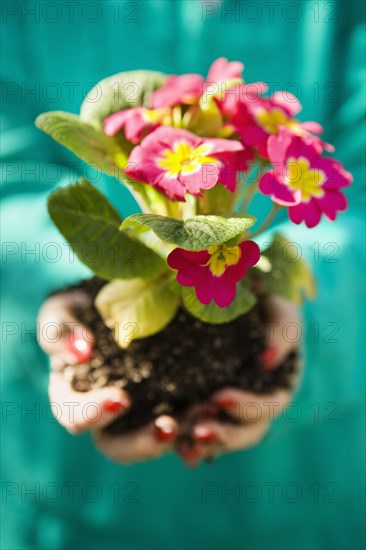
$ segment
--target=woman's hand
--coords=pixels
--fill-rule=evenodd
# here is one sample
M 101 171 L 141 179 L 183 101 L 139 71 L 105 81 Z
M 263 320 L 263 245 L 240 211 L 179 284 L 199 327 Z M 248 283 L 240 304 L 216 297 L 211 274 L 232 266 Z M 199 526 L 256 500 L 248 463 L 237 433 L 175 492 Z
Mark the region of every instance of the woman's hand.
M 185 432 L 186 438 L 182 438 L 183 444 L 178 443 L 178 452 L 186 463 L 191 466 L 195 466 L 202 460 L 211 458 L 217 455 L 235 450 L 249 448 L 259 443 L 268 431 L 272 421 L 284 408 L 291 400 L 292 391 L 281 389 L 270 395 L 257 394 L 228 387 L 221 390 L 212 395 L 210 401 L 202 406 L 192 408 L 188 413 L 185 419 Z M 297 347 L 298 342 L 289 342 L 286 328 L 290 326 L 298 327 L 300 323 L 299 313 L 295 305 L 288 301 L 277 296 L 272 296 L 269 303 L 272 320 L 267 327 L 267 335 L 268 347 L 262 357 L 264 369 L 272 370 L 285 359 L 287 355 Z M 219 411 L 223 411 L 235 421 L 235 423 L 223 423 L 215 418 Z
M 166 416 L 159 417 L 154 423 L 140 429 L 121 436 L 110 435 L 100 431 L 130 408 L 130 398 L 126 392 L 113 386 L 97 388 L 87 392 L 80 392 L 73 390 L 64 373 L 59 372 L 63 366 L 88 362 L 92 355 L 94 339 L 93 334 L 77 320 L 73 312 L 77 309 L 81 310 L 90 307 L 91 303 L 90 299 L 83 291 L 73 290 L 49 298 L 43 305 L 39 313 L 39 322 L 38 341 L 43 350 L 50 355 L 51 371 L 49 385 L 49 395 L 53 412 L 60 424 L 73 434 L 89 431 L 93 433 L 98 448 L 113 461 L 124 463 L 154 458 L 170 450 L 177 435 L 177 424 L 173 418 Z
M 38 339 L 42 348 L 50 357 L 51 371 L 49 383 L 49 395 L 53 412 L 60 424 L 70 432 L 74 434 L 93 429 L 101 429 L 110 423 L 117 415 L 122 413 L 130 407 L 129 397 L 124 391 L 114 387 L 106 387 L 94 389 L 88 392 L 78 392 L 73 390 L 69 382 L 60 370 L 64 366 L 87 362 L 91 357 L 93 350 L 94 337 L 88 329 L 77 321 L 73 313 L 76 308 L 86 308 L 90 305 L 90 301 L 86 294 L 81 291 L 76 290 L 51 297 L 44 303 L 39 313 L 39 324 Z
M 111 460 L 115 462 L 125 464 L 154 459 L 171 450 L 174 449 L 174 443 L 178 434 L 178 424 L 171 416 L 161 416 L 155 420 L 142 428 L 120 435 L 111 435 L 103 431 L 99 431 L 94 432 L 94 441 L 99 450 Z
M 128 463 L 156 458 L 173 448 L 178 436 L 189 436 L 194 442 L 194 446 L 178 443 L 177 450 L 188 465 L 195 465 L 200 461 L 221 453 L 249 447 L 258 443 L 268 430 L 270 423 L 290 400 L 291 392 L 284 390 L 265 396 L 230 388 L 224 388 L 212 396 L 209 403 L 192 408 L 180 426 L 172 417 L 162 416 L 144 427 L 122 435 L 111 435 L 101 430 L 129 408 L 130 398 L 126 392 L 113 386 L 94 389 L 88 392 L 75 392 L 60 369 L 66 364 L 87 363 L 92 354 L 94 338 L 91 332 L 77 320 L 73 313 L 75 309 L 84 309 L 90 306 L 90 299 L 83 291 L 76 290 L 50 297 L 42 307 L 39 314 L 39 344 L 50 356 L 52 371 L 50 376 L 49 395 L 56 419 L 72 434 L 90 430 L 97 446 L 110 460 L 120 463 Z M 269 346 L 263 357 L 265 368 L 275 368 L 295 346 L 286 340 L 285 324 L 300 322 L 297 310 L 290 302 L 278 297 L 271 297 L 274 322 L 268 328 Z M 236 424 L 218 422 L 210 413 L 222 410 L 234 418 Z

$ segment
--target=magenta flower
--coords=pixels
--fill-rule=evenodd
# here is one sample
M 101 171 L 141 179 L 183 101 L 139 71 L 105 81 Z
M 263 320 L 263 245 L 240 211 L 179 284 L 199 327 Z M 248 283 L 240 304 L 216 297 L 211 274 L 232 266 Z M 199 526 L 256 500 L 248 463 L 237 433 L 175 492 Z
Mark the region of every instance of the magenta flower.
M 195 74 L 185 74 L 180 76 L 171 75 L 167 78 L 164 86 L 153 92 L 151 98 L 151 107 L 155 109 L 184 104 L 190 105 L 196 103 L 203 94 L 205 80 L 201 75 Z M 218 58 L 211 66 L 208 73 L 207 82 L 211 84 L 227 81 L 242 79 L 243 64 L 239 62 L 230 62 L 224 58 Z
M 139 142 L 147 131 L 152 130 L 159 126 L 166 115 L 166 110 L 162 109 L 155 110 L 147 109 L 143 107 L 135 107 L 137 108 L 126 109 L 111 115 L 104 120 L 104 131 L 108 136 L 112 136 L 118 133 L 123 127 L 126 139 L 135 144 Z
M 186 192 L 201 197 L 201 189 L 211 189 L 218 181 L 231 190 L 235 187 L 237 171 L 246 169 L 246 161 L 251 158 L 251 152 L 244 150 L 244 146 L 238 141 L 234 140 L 199 137 L 186 130 L 161 126 L 144 138 L 140 145 L 135 147 L 132 151 L 125 171 L 127 175 L 138 181 L 151 184 L 171 199 L 184 201 Z
M 333 146 L 322 141 L 318 136 L 312 134 L 321 134 L 323 130 L 322 126 L 315 122 L 301 122 L 294 117 L 301 111 L 301 105 L 296 97 L 287 92 L 277 92 L 269 98 L 263 98 L 259 94 L 247 94 L 244 98 L 240 97 L 239 100 L 232 109 L 232 116 L 230 122 L 240 136 L 244 144 L 250 147 L 256 147 L 260 155 L 265 158 L 268 158 L 267 144 L 268 140 L 271 135 L 277 135 L 281 128 L 285 128 L 291 133 L 305 138 L 308 142 L 313 144 L 319 154 L 325 149 L 330 152 L 334 150 Z M 228 102 L 232 101 L 228 92 Z
M 268 141 L 268 156 L 275 169 L 263 174 L 258 187 L 263 194 L 270 195 L 273 201 L 280 205 L 289 207 L 289 217 L 297 225 L 303 221 L 310 228 L 317 226 L 323 213 L 329 220 L 335 220 L 338 211 L 345 211 L 347 204 L 346 199 L 339 189 L 352 183 L 352 175 L 346 171 L 341 163 L 329 157 L 320 157 L 316 148 L 298 136 L 293 136 L 285 130 L 281 130 L 278 136 L 271 136 Z
M 249 267 L 253 266 L 259 261 L 260 253 L 258 245 L 252 241 L 245 241 L 236 246 L 227 246 L 223 244 L 209 247 L 208 250 L 193 252 L 178 248 L 174 249 L 167 258 L 168 266 L 178 271 L 177 280 L 182 286 L 195 287 L 196 296 L 201 303 L 206 305 L 214 300 L 219 307 L 225 307 L 231 304 L 236 294 L 236 285 L 246 274 Z

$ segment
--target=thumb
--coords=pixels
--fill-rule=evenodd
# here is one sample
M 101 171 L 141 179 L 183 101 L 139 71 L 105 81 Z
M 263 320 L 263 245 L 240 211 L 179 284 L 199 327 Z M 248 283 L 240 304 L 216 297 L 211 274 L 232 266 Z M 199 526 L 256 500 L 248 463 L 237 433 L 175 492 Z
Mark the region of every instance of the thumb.
M 71 309 L 69 303 L 60 295 L 47 300 L 40 310 L 38 320 L 38 341 L 43 351 L 50 355 L 53 366 L 60 362 L 72 364 L 83 363 L 89 360 L 93 351 L 94 337 L 91 331 L 77 320 Z

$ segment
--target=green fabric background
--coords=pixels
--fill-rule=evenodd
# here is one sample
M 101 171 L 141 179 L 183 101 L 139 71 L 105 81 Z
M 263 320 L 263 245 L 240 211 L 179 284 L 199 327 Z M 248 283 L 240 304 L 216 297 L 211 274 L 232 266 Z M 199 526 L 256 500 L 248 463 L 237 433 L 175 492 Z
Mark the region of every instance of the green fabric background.
M 4 76 L 2 117 L 3 257 L 2 344 L 2 446 L 4 457 L 2 548 L 8 550 L 194 549 L 309 550 L 358 550 L 363 547 L 364 473 L 362 465 L 364 394 L 363 236 L 364 164 L 364 10 L 360 1 L 326 2 L 219 2 L 147 0 L 143 1 L 63 2 L 6 1 L 2 2 Z M 302 120 L 316 120 L 325 125 L 325 139 L 337 145 L 337 156 L 355 176 L 354 186 L 349 190 L 350 208 L 333 224 L 325 221 L 311 231 L 281 221 L 282 229 L 314 266 L 319 288 L 318 298 L 304 307 L 305 376 L 294 406 L 274 424 L 270 435 L 256 449 L 234 453 L 190 472 L 173 454 L 153 462 L 124 467 L 112 464 L 95 450 L 88 436 L 71 437 L 51 417 L 47 402 L 48 361 L 35 342 L 35 321 L 38 308 L 49 292 L 88 273 L 76 260 L 70 264 L 67 246 L 46 215 L 45 201 L 51 187 L 74 180 L 72 172 L 88 175 L 96 186 L 105 192 L 124 216 L 136 207 L 121 185 L 109 178 L 89 174 L 68 152 L 33 127 L 33 119 L 43 111 L 61 109 L 76 112 L 86 92 L 96 81 L 119 71 L 139 68 L 160 70 L 169 73 L 206 72 L 211 62 L 219 56 L 245 61 L 245 81 L 265 80 L 275 89 L 286 89 L 297 94 L 304 105 Z M 265 198 L 254 201 L 255 213 L 260 217 Z

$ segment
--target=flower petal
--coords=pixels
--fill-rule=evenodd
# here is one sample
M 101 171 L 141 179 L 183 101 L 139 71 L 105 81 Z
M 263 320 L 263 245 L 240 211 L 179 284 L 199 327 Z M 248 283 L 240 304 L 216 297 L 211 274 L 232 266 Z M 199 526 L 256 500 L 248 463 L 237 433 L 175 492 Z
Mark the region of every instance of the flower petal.
M 326 215 L 329 220 L 335 220 L 338 211 L 342 211 L 346 210 L 347 206 L 347 201 L 345 195 L 339 191 L 335 190 L 329 190 L 322 198 L 318 199 L 314 199 L 314 201 L 318 206 L 319 209 Z
M 180 76 L 172 75 L 166 79 L 165 85 L 152 93 L 150 102 L 152 108 L 170 107 L 186 103 L 190 104 L 196 101 L 202 95 L 204 79 L 201 75 L 195 74 L 185 74 Z
M 317 134 L 322 134 L 324 130 L 322 126 L 316 122 L 312 121 L 306 121 L 308 122 L 303 122 L 301 123 L 301 127 L 307 131 L 310 132 Z
M 291 191 L 274 173 L 270 171 L 265 173 L 261 178 L 259 184 L 259 189 L 262 193 L 266 195 L 270 195 L 272 200 L 278 204 L 282 206 L 287 206 L 299 204 L 301 197 L 301 192 L 297 191 Z
M 217 59 L 211 64 L 207 77 L 207 82 L 214 83 L 218 83 L 225 80 L 242 79 L 242 73 L 244 69 L 243 63 L 235 61 L 230 63 L 227 58 L 222 57 Z
M 270 99 L 273 104 L 282 108 L 289 114 L 293 116 L 300 112 L 302 109 L 301 105 L 297 97 L 290 93 L 286 91 L 278 91 L 273 94 Z
M 328 157 L 324 157 L 319 159 L 318 165 L 319 169 L 323 170 L 326 174 L 327 178 L 323 186 L 326 189 L 335 189 L 347 186 L 351 184 L 353 180 L 352 174 L 344 169 L 344 166 L 340 162 L 335 159 Z
M 243 151 L 244 147 L 242 143 L 238 140 L 233 140 L 217 138 L 208 138 L 204 140 L 205 143 L 211 146 L 209 154 L 214 155 L 222 153 L 235 152 Z
M 256 265 L 260 258 L 260 250 L 258 245 L 253 241 L 244 241 L 239 245 L 241 253 L 239 261 L 236 265 L 229 266 L 226 270 L 224 276 L 228 284 L 233 284 L 238 282 L 243 279 L 246 274 L 249 267 Z
M 214 300 L 218 306 L 222 308 L 230 305 L 233 301 L 236 295 L 236 285 L 233 283 L 231 284 L 226 281 L 219 281 L 216 285 L 215 289 Z
M 109 136 L 113 136 L 119 132 L 123 127 L 127 120 L 131 115 L 131 109 L 125 109 L 127 110 L 120 111 L 113 114 L 106 118 L 103 123 L 105 133 Z
M 211 163 L 206 163 L 201 165 L 198 171 L 190 174 L 180 174 L 179 180 L 189 193 L 197 196 L 201 196 L 200 189 L 210 189 L 215 186 L 218 180 L 220 172 L 220 165 L 216 161 Z
M 215 289 L 216 283 L 215 278 L 208 270 L 205 278 L 197 284 L 195 285 L 195 289 L 197 298 L 202 304 L 207 305 L 213 300 L 216 293 L 216 287 Z
M 302 203 L 298 205 L 289 208 L 289 217 L 294 223 L 299 224 L 304 221 L 308 228 L 314 227 L 320 222 L 321 216 L 321 211 L 314 200 L 312 200 L 307 203 Z
M 180 248 L 176 248 L 168 255 L 167 260 L 169 267 L 180 270 L 184 269 L 188 267 L 192 264 L 202 265 L 208 262 L 210 256 L 207 250 L 201 251 L 188 251 L 184 249 Z
M 164 126 L 161 126 L 142 140 L 142 146 L 152 152 L 158 154 L 163 148 L 173 149 L 174 143 L 185 142 L 195 148 L 205 141 L 204 138 L 199 137 L 192 133 L 186 130 Z
M 286 163 L 286 154 L 289 147 L 294 137 L 285 129 L 281 128 L 278 135 L 274 135 L 269 137 L 267 145 L 268 155 L 272 163 L 276 167 L 275 170 L 281 172 Z
M 188 251 L 180 248 L 176 248 L 168 255 L 167 260 L 169 267 L 178 270 L 177 281 L 183 286 L 194 286 L 204 279 L 208 270 L 206 264 L 209 258 L 209 253 L 206 251 L 200 251 L 196 252 Z

